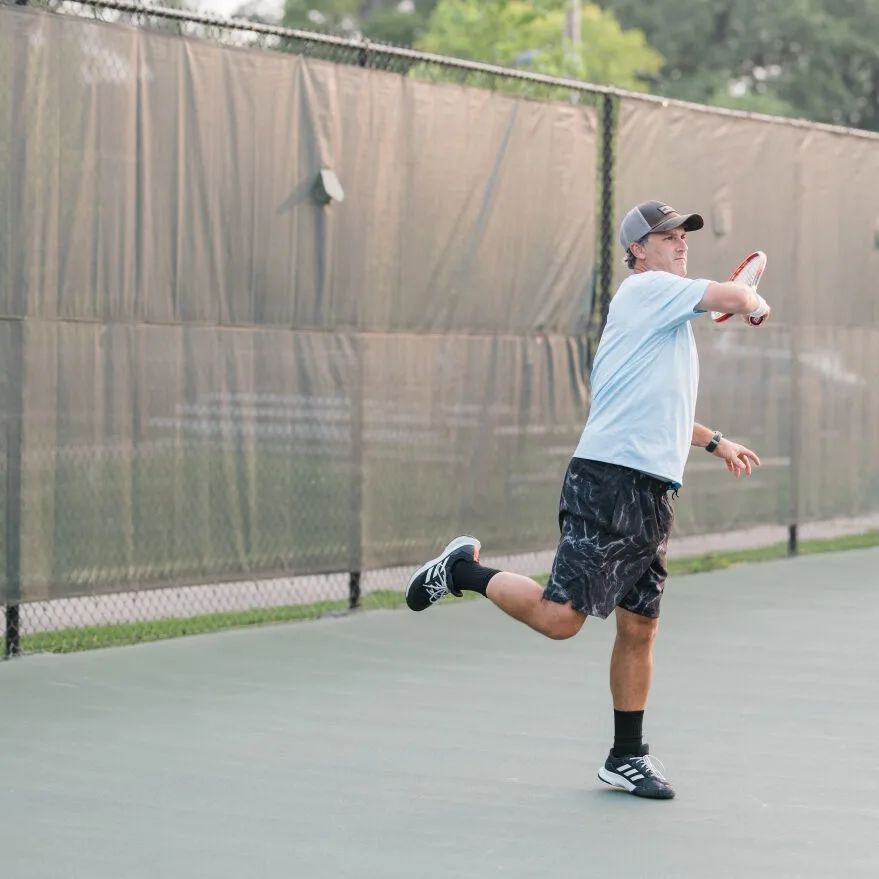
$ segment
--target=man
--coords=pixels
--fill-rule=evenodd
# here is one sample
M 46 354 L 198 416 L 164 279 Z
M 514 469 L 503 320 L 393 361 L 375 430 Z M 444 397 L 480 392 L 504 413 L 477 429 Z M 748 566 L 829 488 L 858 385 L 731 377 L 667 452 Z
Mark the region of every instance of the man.
M 642 721 L 652 677 L 652 645 L 658 629 L 659 607 L 666 575 L 666 549 L 674 513 L 667 493 L 679 489 L 690 444 L 702 448 L 721 459 L 733 476 L 748 475 L 760 461 L 755 453 L 694 421 L 699 365 L 691 321 L 710 310 L 742 315 L 750 327 L 750 317 L 768 319 L 770 308 L 754 288 L 737 283 L 687 279 L 687 233 L 704 227 L 699 214 L 681 214 L 663 202 L 648 201 L 630 210 L 621 223 L 620 239 L 631 273 L 613 297 L 591 375 L 592 401 L 587 423 L 563 481 L 559 517 L 561 538 L 546 589 L 527 577 L 479 565 L 480 541 L 466 535 L 450 542 L 441 555 L 417 569 L 409 583 L 405 599 L 412 610 L 423 611 L 448 593 L 460 596 L 463 590 L 478 591 L 511 616 L 553 640 L 575 636 L 589 615 L 603 619 L 615 611 L 617 632 L 610 663 L 610 683 L 614 705 L 615 735 L 613 748 L 598 775 L 602 781 L 641 797 L 669 799 L 675 792 L 650 757 L 642 738 Z

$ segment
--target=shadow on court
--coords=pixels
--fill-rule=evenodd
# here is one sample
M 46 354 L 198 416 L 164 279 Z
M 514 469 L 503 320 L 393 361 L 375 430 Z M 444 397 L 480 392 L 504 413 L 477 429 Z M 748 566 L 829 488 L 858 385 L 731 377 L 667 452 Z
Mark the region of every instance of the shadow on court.
M 655 685 L 645 720 L 646 737 L 679 793 L 673 802 L 644 801 L 606 788 L 594 776 L 608 749 L 613 723 L 606 675 L 613 625 L 591 619 L 571 642 L 550 642 L 506 618 L 483 600 L 459 602 L 418 615 L 400 611 L 228 633 L 76 655 L 32 657 L 0 665 L 0 846 L 3 876 L 10 879 L 228 877 L 377 877 L 615 877 L 868 877 L 879 871 L 874 841 L 879 814 L 875 757 L 879 548 L 755 565 L 669 581 L 657 649 Z

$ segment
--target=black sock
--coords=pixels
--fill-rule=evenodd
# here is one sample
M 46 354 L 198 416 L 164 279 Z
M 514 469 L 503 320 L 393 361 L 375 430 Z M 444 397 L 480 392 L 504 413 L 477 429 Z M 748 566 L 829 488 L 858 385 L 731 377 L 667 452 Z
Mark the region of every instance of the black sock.
M 643 748 L 642 735 L 642 726 L 644 711 L 622 711 L 614 710 L 615 736 L 613 750 L 614 756 L 618 757 L 630 755 L 640 755 Z
M 485 596 L 487 586 L 492 577 L 500 571 L 485 567 L 469 559 L 460 559 L 452 565 L 451 571 L 454 587 L 459 590 L 475 591 Z

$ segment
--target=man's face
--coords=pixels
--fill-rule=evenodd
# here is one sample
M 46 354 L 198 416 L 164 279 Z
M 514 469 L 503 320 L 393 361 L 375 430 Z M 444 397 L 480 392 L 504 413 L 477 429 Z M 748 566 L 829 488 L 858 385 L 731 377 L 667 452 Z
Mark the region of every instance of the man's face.
M 636 271 L 645 271 L 656 270 L 669 272 L 685 278 L 687 271 L 687 259 L 688 247 L 686 239 L 688 233 L 681 227 L 665 232 L 651 233 L 644 245 L 632 245 L 632 251 L 639 261 L 636 265 Z

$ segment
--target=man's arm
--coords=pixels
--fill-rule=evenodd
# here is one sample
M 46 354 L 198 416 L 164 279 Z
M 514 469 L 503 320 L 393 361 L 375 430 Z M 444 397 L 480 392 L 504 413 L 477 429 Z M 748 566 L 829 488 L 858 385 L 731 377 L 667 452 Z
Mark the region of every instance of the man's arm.
M 704 294 L 696 308 L 701 311 L 715 311 L 730 314 L 739 314 L 745 316 L 762 316 L 767 320 L 771 310 L 766 302 L 757 292 L 755 287 L 749 286 L 736 282 L 709 282 Z
M 712 438 L 714 431 L 698 423 L 694 423 L 691 444 L 705 449 Z
M 744 473 L 750 477 L 753 465 L 760 466 L 760 461 L 757 455 L 749 449 L 722 436 L 711 454 L 724 460 L 726 464 L 728 471 L 737 477 Z M 691 445 L 706 449 L 714 439 L 715 431 L 698 423 L 694 423 L 691 441 Z

